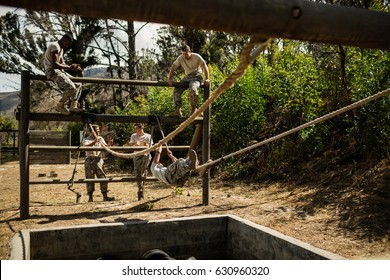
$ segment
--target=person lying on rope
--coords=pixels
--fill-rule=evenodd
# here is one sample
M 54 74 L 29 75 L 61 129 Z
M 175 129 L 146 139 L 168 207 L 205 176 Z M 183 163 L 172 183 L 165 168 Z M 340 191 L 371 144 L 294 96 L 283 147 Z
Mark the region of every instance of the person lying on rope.
M 195 151 L 191 149 L 189 151 L 189 156 L 186 158 L 176 158 L 168 148 L 167 153 L 172 162 L 173 163 L 166 167 L 160 163 L 161 154 L 162 150 L 162 146 L 159 147 L 155 154 L 153 161 L 151 165 L 151 171 L 154 177 L 163 182 L 170 185 L 180 185 L 184 183 L 188 179 L 190 172 L 196 169 L 198 164 L 197 156 Z

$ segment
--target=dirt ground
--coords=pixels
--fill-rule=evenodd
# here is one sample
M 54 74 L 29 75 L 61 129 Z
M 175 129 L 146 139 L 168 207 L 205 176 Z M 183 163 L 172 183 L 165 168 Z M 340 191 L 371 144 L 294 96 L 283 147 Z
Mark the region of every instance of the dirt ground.
M 95 192 L 94 202 L 88 203 L 84 184 L 75 184 L 75 190 L 82 193 L 81 201 L 77 204 L 75 194 L 68 190 L 66 185 L 30 185 L 30 218 L 25 220 L 19 219 L 19 189 L 20 185 L 19 162 L 13 161 L 0 165 L 1 196 L 0 201 L 0 259 L 7 259 L 9 255 L 9 241 L 19 230 L 74 225 L 119 222 L 138 220 L 153 220 L 213 214 L 233 214 L 300 240 L 320 248 L 340 255 L 349 259 L 390 259 L 389 181 L 390 182 L 389 162 L 385 161 L 362 174 L 350 175 L 349 181 L 351 185 L 337 185 L 343 174 L 331 174 L 317 181 L 323 183 L 324 189 L 302 179 L 299 183 L 263 183 L 223 182 L 217 177 L 212 179 L 210 193 L 210 205 L 202 207 L 202 196 L 201 181 L 199 177 L 192 177 L 188 186 L 182 190 L 156 182 L 146 184 L 145 200 L 137 201 L 137 189 L 135 183 L 117 183 L 109 185 L 109 196 L 115 196 L 115 201 L 102 203 L 102 197 L 99 191 Z M 30 167 L 30 180 L 38 180 L 38 173 L 46 173 L 48 178 L 51 171 L 57 172 L 60 179 L 69 180 L 73 170 L 73 165 L 35 165 Z M 75 178 L 84 178 L 82 161 Z M 370 185 L 370 193 L 363 191 Z M 118 174 L 107 174 L 114 177 Z

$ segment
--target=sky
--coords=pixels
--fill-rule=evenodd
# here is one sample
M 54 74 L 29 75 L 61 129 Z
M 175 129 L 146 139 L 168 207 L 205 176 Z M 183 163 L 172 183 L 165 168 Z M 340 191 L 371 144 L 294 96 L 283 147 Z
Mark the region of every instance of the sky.
M 157 29 L 164 25 L 160 25 L 162 24 L 149 23 L 141 29 L 141 31 L 137 34 L 136 39 L 136 50 L 140 52 L 142 48 L 143 49 L 155 49 L 157 48 L 155 44 L 153 39 L 157 34 Z M 17 91 L 20 89 L 20 75 L 11 75 L 0 72 L 0 92 Z M 0 5 L 0 17 L 9 11 L 14 11 L 15 8 L 6 7 Z M 135 22 L 134 25 L 136 31 L 145 23 L 143 22 Z

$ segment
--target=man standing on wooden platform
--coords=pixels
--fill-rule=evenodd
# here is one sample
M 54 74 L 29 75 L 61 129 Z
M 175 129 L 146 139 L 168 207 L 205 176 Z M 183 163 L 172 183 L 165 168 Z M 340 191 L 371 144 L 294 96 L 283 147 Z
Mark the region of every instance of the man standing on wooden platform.
M 182 53 L 175 61 L 172 65 L 168 77 L 168 84 L 171 85 L 173 84 L 173 76 L 175 72 L 181 65 L 185 72 L 184 78 L 179 82 L 188 82 L 189 95 L 190 99 L 191 109 L 191 114 L 197 109 L 198 97 L 198 90 L 203 80 L 202 75 L 204 71 L 205 77 L 204 83 L 207 87 L 210 83 L 209 76 L 209 70 L 207 65 L 203 58 L 197 53 L 192 53 L 190 48 L 187 44 L 182 47 Z M 177 116 L 182 117 L 182 113 L 181 108 L 182 104 L 182 100 L 181 96 L 187 88 L 181 88 L 175 87 L 173 94 L 174 96 L 175 111 L 171 116 Z

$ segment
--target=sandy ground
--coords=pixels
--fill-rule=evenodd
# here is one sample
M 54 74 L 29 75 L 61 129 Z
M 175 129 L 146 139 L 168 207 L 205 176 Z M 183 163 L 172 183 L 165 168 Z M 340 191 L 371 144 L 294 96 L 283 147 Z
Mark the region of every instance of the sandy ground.
M 21 220 L 19 210 L 20 185 L 19 162 L 11 162 L 0 165 L 1 196 L 0 201 L 0 259 L 7 259 L 9 254 L 9 241 L 19 230 L 55 227 L 60 226 L 130 221 L 135 220 L 152 220 L 213 214 L 233 214 L 270 228 L 320 248 L 350 259 L 390 259 L 390 244 L 389 221 L 387 215 L 387 224 L 382 224 L 386 217 L 372 215 L 368 218 L 364 205 L 351 203 L 358 197 L 355 193 L 350 201 L 350 192 L 319 191 L 317 186 L 302 182 L 298 185 L 287 183 L 260 183 L 224 182 L 217 178 L 212 179 L 210 193 L 210 205 L 202 207 L 202 196 L 201 181 L 199 177 L 192 177 L 187 187 L 182 190 L 159 183 L 147 183 L 145 197 L 142 201 L 137 201 L 137 189 L 135 183 L 117 183 L 109 185 L 109 196 L 115 196 L 115 201 L 102 203 L 102 197 L 99 191 L 95 192 L 94 202 L 88 204 L 84 184 L 75 184 L 75 190 L 82 193 L 81 201 L 76 204 L 76 195 L 67 189 L 67 185 L 30 185 L 30 219 Z M 30 167 L 30 180 L 46 179 L 37 177 L 39 173 L 46 173 L 48 177 L 51 171 L 56 171 L 59 179 L 70 180 L 74 165 L 35 165 Z M 83 168 L 80 164 L 75 178 L 84 178 Z M 365 217 L 372 220 L 369 224 L 360 222 Z

